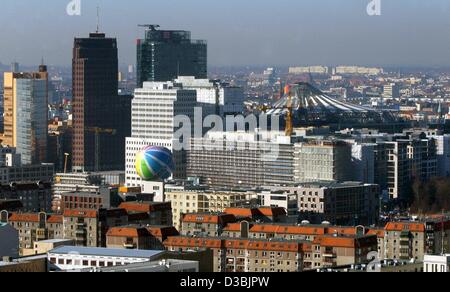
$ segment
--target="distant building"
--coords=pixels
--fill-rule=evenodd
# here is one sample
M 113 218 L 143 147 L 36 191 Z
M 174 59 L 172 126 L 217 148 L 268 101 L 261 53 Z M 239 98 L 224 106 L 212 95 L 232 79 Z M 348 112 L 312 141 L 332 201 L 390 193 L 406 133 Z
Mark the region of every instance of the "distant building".
M 352 174 L 351 161 L 352 153 L 351 146 L 344 142 L 336 141 L 318 140 L 295 144 L 295 160 L 294 164 L 295 172 L 295 182 L 300 183 L 306 182 L 329 181 L 337 181 L 339 182 L 352 180 Z
M 243 112 L 244 92 L 243 88 L 232 86 L 219 80 L 197 79 L 193 77 L 178 77 L 174 82 L 182 84 L 183 88 L 196 90 L 197 94 L 197 106 L 202 108 L 204 117 L 212 114 L 223 116 L 242 113 Z
M 207 79 L 207 46 L 206 41 L 196 40 L 191 40 L 191 33 L 187 31 L 158 30 L 158 26 L 149 26 L 145 32 L 145 39 L 139 39 L 137 45 L 137 88 L 142 87 L 143 83 L 147 81 L 167 81 L 172 80 L 180 76 L 193 76 L 200 79 Z
M 377 224 L 378 220 L 380 204 L 380 190 L 378 185 L 355 182 L 336 183 L 330 182 L 318 182 L 314 183 L 307 183 L 289 187 L 267 187 L 269 189 L 283 191 L 297 196 L 298 200 L 299 220 L 307 220 L 316 224 L 319 224 L 325 221 L 335 225 L 353 226 L 360 225 L 372 225 Z
M 385 85 L 383 89 L 383 97 L 386 98 L 392 99 L 396 99 L 400 98 L 400 87 L 399 85 L 395 83 L 390 83 L 392 84 Z

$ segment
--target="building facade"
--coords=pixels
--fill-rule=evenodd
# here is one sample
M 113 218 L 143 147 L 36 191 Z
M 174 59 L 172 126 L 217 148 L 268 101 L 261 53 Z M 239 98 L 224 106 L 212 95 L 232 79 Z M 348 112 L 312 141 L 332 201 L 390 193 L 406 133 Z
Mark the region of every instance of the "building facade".
M 145 81 L 167 81 L 172 80 L 180 76 L 193 76 L 197 78 L 207 78 L 207 46 L 206 41 L 196 40 L 191 40 L 191 33 L 187 31 L 158 30 L 158 26 L 150 25 L 145 32 L 145 39 L 139 39 L 137 43 L 137 86 L 141 87 Z

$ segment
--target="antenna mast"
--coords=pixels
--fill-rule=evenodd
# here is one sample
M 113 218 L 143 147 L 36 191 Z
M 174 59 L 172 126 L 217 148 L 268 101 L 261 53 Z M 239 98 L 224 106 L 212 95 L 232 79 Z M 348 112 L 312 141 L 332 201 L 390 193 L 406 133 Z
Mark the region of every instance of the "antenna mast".
M 100 29 L 100 8 L 101 7 L 97 6 L 97 28 L 96 32 L 99 33 Z

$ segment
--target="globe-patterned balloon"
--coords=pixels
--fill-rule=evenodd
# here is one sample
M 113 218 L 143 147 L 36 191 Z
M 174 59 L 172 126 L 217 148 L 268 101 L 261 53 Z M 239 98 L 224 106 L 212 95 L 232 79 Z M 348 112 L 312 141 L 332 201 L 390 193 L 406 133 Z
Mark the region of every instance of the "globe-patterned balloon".
M 156 181 L 165 180 L 169 178 L 174 173 L 175 166 L 172 153 L 167 148 L 154 146 L 149 146 L 139 152 L 136 156 L 136 170 L 139 176 L 145 181 Z

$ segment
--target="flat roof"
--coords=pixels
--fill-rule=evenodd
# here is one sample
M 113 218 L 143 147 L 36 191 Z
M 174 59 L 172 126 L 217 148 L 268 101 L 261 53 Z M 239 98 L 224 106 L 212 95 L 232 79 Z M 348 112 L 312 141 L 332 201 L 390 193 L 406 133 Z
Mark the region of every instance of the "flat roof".
M 144 258 L 149 259 L 154 257 L 165 252 L 160 250 L 138 250 L 116 249 L 100 248 L 84 247 L 62 246 L 49 251 L 49 254 L 75 254 L 95 256 L 115 257 L 136 258 Z
M 60 243 L 69 242 L 73 242 L 73 240 L 69 239 L 48 239 L 50 240 L 45 240 L 34 242 L 37 243 Z

